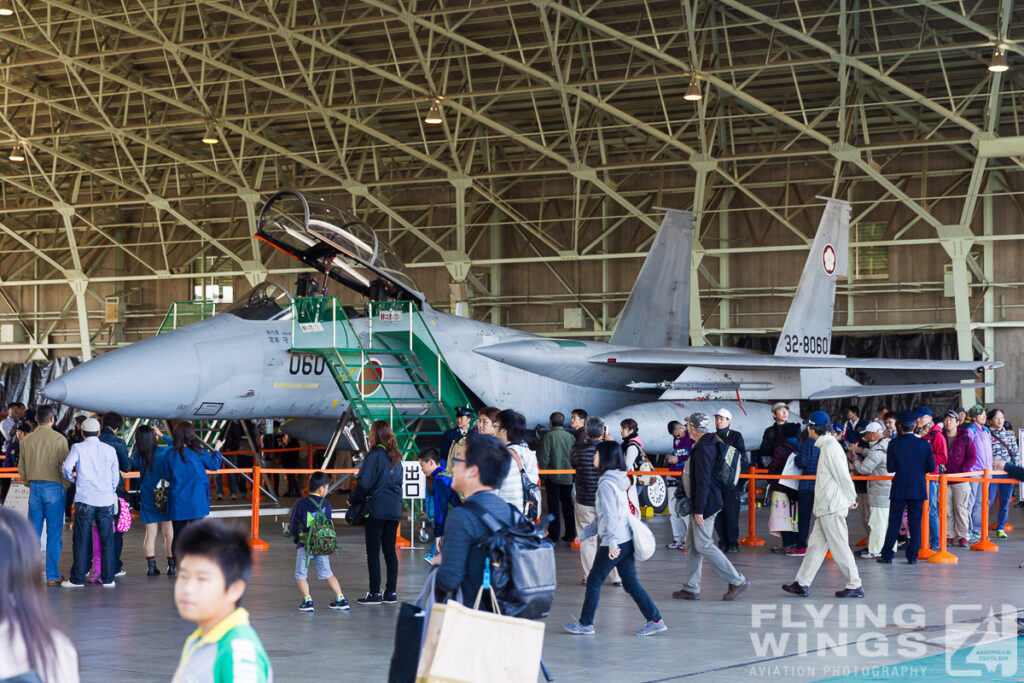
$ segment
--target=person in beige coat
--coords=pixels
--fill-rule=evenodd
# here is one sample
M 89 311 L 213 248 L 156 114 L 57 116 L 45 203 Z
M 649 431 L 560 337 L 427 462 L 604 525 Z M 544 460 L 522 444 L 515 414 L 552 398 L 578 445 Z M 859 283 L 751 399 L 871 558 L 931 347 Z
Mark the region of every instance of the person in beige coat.
M 808 540 L 807 550 L 797 574 L 795 583 L 782 585 L 783 590 L 804 597 L 809 596 L 809 588 L 827 552 L 831 550 L 834 559 L 847 580 L 846 588 L 835 593 L 838 598 L 864 598 L 864 593 L 854 557 L 849 545 L 847 518 L 848 510 L 856 508 L 856 493 L 843 449 L 829 431 L 831 421 L 828 415 L 822 411 L 816 411 L 810 415 L 808 423 L 808 434 L 813 438 L 820 453 L 817 468 L 813 510 L 815 518 Z
M 868 498 L 870 505 L 869 527 L 870 531 L 867 547 L 859 553 L 861 557 L 872 559 L 880 557 L 888 525 L 889 497 L 891 486 L 891 480 L 873 480 L 868 482 Z M 884 428 L 879 422 L 871 422 L 864 430 L 863 437 L 869 446 L 862 451 L 863 459 L 854 457 L 851 461 L 855 469 L 860 475 L 873 476 L 892 476 L 887 469 L 887 449 L 891 439 L 884 437 Z

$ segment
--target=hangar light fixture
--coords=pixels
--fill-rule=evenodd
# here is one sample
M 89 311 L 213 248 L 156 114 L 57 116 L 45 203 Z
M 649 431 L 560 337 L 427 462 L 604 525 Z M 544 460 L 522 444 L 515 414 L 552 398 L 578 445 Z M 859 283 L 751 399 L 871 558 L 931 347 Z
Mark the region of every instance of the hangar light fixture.
M 988 68 L 989 71 L 996 73 L 1000 73 L 1008 71 L 1009 67 L 1003 51 L 1000 47 L 997 46 L 994 52 Z
M 14 14 L 13 3 L 9 0 L 0 0 L 0 16 L 11 16 Z
M 702 99 L 702 94 L 699 86 L 696 80 L 691 80 L 691 81 L 684 95 L 684 100 L 691 101 L 698 101 Z
M 22 145 L 18 142 L 12 149 L 8 157 L 10 161 L 21 162 L 25 160 L 25 157 Z
M 205 144 L 212 145 L 219 143 L 219 139 L 212 122 L 208 123 L 204 134 L 201 141 Z
M 440 97 L 436 97 L 432 102 L 428 112 L 424 120 L 425 123 L 433 125 L 441 124 L 443 120 L 439 105 Z

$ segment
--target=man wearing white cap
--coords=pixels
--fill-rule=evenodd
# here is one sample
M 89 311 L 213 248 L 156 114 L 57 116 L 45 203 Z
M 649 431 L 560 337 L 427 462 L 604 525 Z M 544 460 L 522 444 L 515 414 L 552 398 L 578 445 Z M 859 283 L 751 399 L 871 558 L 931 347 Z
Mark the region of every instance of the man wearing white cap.
M 113 527 L 117 501 L 115 492 L 120 480 L 117 454 L 113 447 L 99 441 L 100 423 L 94 418 L 87 418 L 82 425 L 82 431 L 85 437 L 84 441 L 73 445 L 61 469 L 65 478 L 76 483 L 74 502 L 73 563 L 68 580 L 60 584 L 67 588 L 79 588 L 83 586 L 93 523 L 97 527 L 101 550 L 101 578 L 104 588 L 114 588 L 114 558 Z
M 868 497 L 870 513 L 868 525 L 870 530 L 867 547 L 859 553 L 862 558 L 876 559 L 880 556 L 888 524 L 891 481 L 887 480 L 873 480 L 868 482 Z M 884 427 L 876 420 L 867 425 L 861 435 L 868 445 L 865 449 L 854 445 L 850 447 L 861 457 L 851 456 L 851 462 L 858 474 L 869 476 L 891 476 L 887 468 L 887 450 L 890 439 L 884 436 Z
M 715 529 L 718 536 L 719 546 L 724 552 L 739 552 L 739 520 L 741 488 L 723 492 L 723 507 L 715 522 Z M 747 458 L 742 434 L 730 428 L 732 413 L 727 408 L 721 408 L 716 412 L 714 417 L 717 437 L 727 446 L 733 446 L 739 454 L 745 471 Z

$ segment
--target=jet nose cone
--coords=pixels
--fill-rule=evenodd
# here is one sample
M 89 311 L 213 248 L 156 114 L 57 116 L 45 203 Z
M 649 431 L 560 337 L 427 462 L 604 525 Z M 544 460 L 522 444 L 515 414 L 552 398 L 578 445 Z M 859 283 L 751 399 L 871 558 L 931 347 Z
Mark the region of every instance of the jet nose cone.
M 63 379 L 59 378 L 45 385 L 41 393 L 47 399 L 59 403 L 63 403 L 67 395 L 67 386 Z

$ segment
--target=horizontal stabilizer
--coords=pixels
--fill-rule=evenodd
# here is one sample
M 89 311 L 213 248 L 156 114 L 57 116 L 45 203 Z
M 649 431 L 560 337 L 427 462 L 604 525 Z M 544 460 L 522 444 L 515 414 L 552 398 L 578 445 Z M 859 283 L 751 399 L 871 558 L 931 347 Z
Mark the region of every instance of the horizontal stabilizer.
M 965 389 L 971 390 L 994 386 L 990 383 L 977 382 L 973 383 L 914 384 L 892 385 L 870 385 L 837 387 L 819 391 L 809 396 L 809 400 L 821 400 L 854 397 L 881 396 L 901 394 L 927 393 L 945 391 L 959 391 Z

